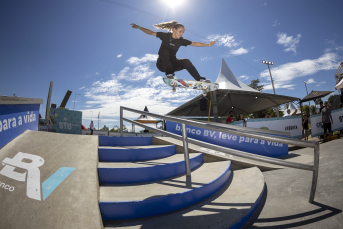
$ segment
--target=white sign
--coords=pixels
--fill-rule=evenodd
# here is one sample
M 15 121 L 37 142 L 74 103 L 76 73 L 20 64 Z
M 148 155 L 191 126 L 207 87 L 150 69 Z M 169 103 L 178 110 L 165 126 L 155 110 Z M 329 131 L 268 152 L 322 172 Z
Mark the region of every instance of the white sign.
M 46 199 L 71 173 L 75 168 L 67 167 L 62 167 L 60 168 L 46 180 L 41 185 L 40 168 L 46 161 L 41 157 L 36 155 L 20 152 L 19 152 L 12 158 L 7 157 L 1 162 L 4 167 L 0 170 L 0 174 L 11 179 L 22 182 L 27 182 L 26 194 L 29 198 L 41 201 Z M 15 191 L 15 187 L 11 186 L 0 181 L 0 187 L 11 192 Z M 27 171 L 21 172 L 14 171 L 16 168 L 21 168 Z
M 27 190 L 26 195 L 30 198 L 38 200 L 41 200 L 40 176 L 40 172 L 39 168 L 44 164 L 44 159 L 39 156 L 20 152 L 18 152 L 12 159 L 7 157 L 1 162 L 6 165 L 3 168 L 0 172 L 0 174 L 12 179 L 19 181 L 23 181 L 24 182 L 27 178 Z M 14 171 L 17 167 L 23 169 L 28 170 L 22 173 Z M 22 163 L 23 159 L 27 159 L 31 161 L 30 163 L 24 162 Z
M 316 114 L 318 115 L 313 115 L 310 117 L 311 121 L 311 136 L 313 137 L 317 136 L 322 135 L 324 134 L 324 130 L 321 124 L 322 121 L 321 114 Z M 343 108 L 332 111 L 331 110 L 332 120 L 333 118 L 333 123 L 331 127 L 332 131 L 337 131 L 343 129 Z
M 276 118 L 269 118 L 253 119 L 249 119 L 247 122 L 247 127 L 270 130 L 288 132 L 290 132 L 290 137 L 293 138 L 301 138 L 302 136 L 302 124 L 301 117 L 297 116 L 290 117 Z

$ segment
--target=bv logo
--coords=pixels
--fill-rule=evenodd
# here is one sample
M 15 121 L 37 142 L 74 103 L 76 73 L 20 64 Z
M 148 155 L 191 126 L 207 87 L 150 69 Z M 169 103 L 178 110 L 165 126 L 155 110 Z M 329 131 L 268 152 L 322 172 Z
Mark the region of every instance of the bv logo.
M 46 161 L 41 157 L 36 155 L 19 152 L 11 159 L 6 157 L 2 162 L 3 165 L 5 165 L 0 172 L 0 174 L 9 178 L 19 181 L 23 182 L 27 181 L 26 195 L 30 198 L 41 201 L 42 197 L 41 196 L 40 169 L 39 169 Z M 63 167 L 58 170 L 45 181 L 42 184 L 43 200 L 45 200 L 52 192 L 64 179 L 68 177 L 75 168 Z M 14 171 L 16 168 L 20 168 L 26 170 L 26 171 L 22 173 Z

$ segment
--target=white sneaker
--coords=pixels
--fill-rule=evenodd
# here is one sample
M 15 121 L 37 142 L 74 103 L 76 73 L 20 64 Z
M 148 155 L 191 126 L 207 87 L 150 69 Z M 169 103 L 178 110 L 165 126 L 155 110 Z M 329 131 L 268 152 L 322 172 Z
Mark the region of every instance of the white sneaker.
M 165 76 L 169 79 L 174 79 L 174 75 L 176 74 L 169 74 Z
M 211 83 L 211 81 L 207 79 L 201 79 L 200 82 Z

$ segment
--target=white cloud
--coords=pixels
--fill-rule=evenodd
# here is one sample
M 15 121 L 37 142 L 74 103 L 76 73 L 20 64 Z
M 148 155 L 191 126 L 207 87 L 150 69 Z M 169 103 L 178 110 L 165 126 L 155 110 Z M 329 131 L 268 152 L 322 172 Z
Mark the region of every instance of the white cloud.
M 236 39 L 232 36 L 228 34 L 221 35 L 217 34 L 215 34 L 207 37 L 207 40 L 210 41 L 215 40 L 217 46 L 223 46 L 228 48 L 231 50 L 228 52 L 228 56 L 233 55 L 238 55 L 247 54 L 251 48 L 252 51 L 255 47 L 252 47 L 248 49 L 242 47 L 238 47 L 240 46 L 240 43 L 236 41 Z
M 129 67 L 125 67 L 119 74 L 117 79 L 124 79 L 130 81 L 138 81 L 149 78 L 150 77 L 154 74 L 154 71 L 149 68 L 151 67 L 147 64 L 143 65 L 141 65 L 135 66 L 131 71 L 131 68 Z
M 132 57 L 127 60 L 128 63 L 134 65 L 138 65 L 144 63 L 151 62 L 155 62 L 157 61 L 158 55 L 154 54 L 145 54 L 145 56 L 141 58 L 136 57 Z
M 267 2 L 266 2 L 262 5 L 260 6 L 266 6 L 267 4 Z
M 277 44 L 283 45 L 286 49 L 283 51 L 287 52 L 292 51 L 295 53 L 296 53 L 296 48 L 298 43 L 300 42 L 301 34 L 298 34 L 297 37 L 293 38 L 293 36 L 287 36 L 287 34 L 285 33 L 281 33 L 277 34 L 278 39 Z
M 246 54 L 250 51 L 247 49 L 245 49 L 241 47 L 241 48 L 234 50 L 233 50 L 229 53 L 232 55 L 239 55 Z
M 274 27 L 278 27 L 276 26 L 280 25 L 280 21 L 279 23 L 278 20 L 275 20 L 272 25 Z
M 320 82 L 316 85 L 317 87 L 322 85 L 323 84 L 327 83 L 325 82 L 327 81 L 323 81 L 321 82 Z
M 330 40 L 326 39 L 325 42 L 329 47 L 330 48 L 327 48 L 323 51 L 326 52 L 330 52 L 334 51 L 339 52 L 343 51 L 343 46 L 337 45 L 335 40 Z
M 204 61 L 208 61 L 212 59 L 213 58 L 208 56 L 206 57 L 201 57 L 201 59 L 199 60 Z
M 338 59 L 338 55 L 334 53 L 326 53 L 317 59 L 310 60 L 310 59 L 303 60 L 299 62 L 294 62 L 281 65 L 277 67 L 272 68 L 271 71 L 274 82 L 275 88 L 287 88 L 289 89 L 296 85 L 290 83 L 292 80 L 299 77 L 309 76 L 323 70 L 331 70 L 336 69 L 339 64 Z M 261 79 L 270 84 L 270 77 L 269 72 L 270 71 L 266 70 L 260 73 Z M 272 87 L 268 85 L 269 86 L 263 87 L 266 89 L 272 89 Z M 261 82 L 262 84 L 265 82 Z
M 216 35 L 211 35 L 207 37 L 207 40 L 214 40 L 216 41 L 216 45 L 221 46 L 230 47 L 228 48 L 236 47 L 240 44 L 235 40 L 234 36 L 230 36 L 229 34 L 220 35 L 218 34 L 214 34 Z
M 312 78 L 310 78 L 307 82 L 307 84 L 316 83 L 316 81 Z
M 85 87 L 81 87 L 81 88 L 78 89 L 81 90 L 85 89 Z
M 251 77 L 244 75 L 238 77 L 241 78 L 239 79 L 246 80 L 250 78 Z
M 122 53 L 118 55 L 117 54 L 117 58 L 118 58 L 122 57 Z

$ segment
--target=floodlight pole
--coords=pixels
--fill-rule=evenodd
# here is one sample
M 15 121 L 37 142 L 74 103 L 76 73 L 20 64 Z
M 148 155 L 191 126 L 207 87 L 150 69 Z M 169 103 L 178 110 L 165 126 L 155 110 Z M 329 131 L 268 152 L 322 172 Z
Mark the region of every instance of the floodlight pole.
M 264 61 L 263 59 L 262 63 L 265 64 L 267 64 L 269 71 L 272 85 L 274 94 L 276 94 L 275 91 L 275 89 L 273 81 L 271 72 L 270 67 L 269 65 L 273 65 L 273 62 Z M 279 108 L 277 104 L 277 117 L 279 117 Z
M 82 95 L 80 94 L 75 93 L 74 102 L 74 104 L 73 111 L 75 107 L 75 103 L 76 95 Z

